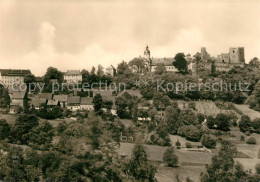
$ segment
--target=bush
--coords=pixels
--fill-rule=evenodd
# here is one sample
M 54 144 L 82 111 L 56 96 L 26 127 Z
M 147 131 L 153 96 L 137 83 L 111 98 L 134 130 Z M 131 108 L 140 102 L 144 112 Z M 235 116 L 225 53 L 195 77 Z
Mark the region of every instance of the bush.
M 253 127 L 256 132 L 256 133 L 260 134 L 260 118 L 256 118 L 255 120 L 254 118 L 252 125 L 253 123 Z
M 241 135 L 240 139 L 241 141 L 245 141 L 245 136 L 243 135 Z
M 229 131 L 230 129 L 229 130 L 230 122 L 230 118 L 228 114 L 223 114 L 221 113 L 217 115 L 215 121 L 216 126 L 217 124 L 217 129 L 224 131 Z
M 186 148 L 192 148 L 192 144 L 188 142 L 186 143 L 185 144 Z
M 9 124 L 5 121 L 7 120 L 0 119 L 0 140 L 2 140 L 8 137 L 9 136 L 10 128 Z
M 250 137 L 246 142 L 248 144 L 256 144 L 256 139 L 254 137 Z
M 204 115 L 200 113 L 198 114 L 197 115 L 198 121 L 200 124 L 204 122 L 205 118 L 206 118 L 205 115 Z
M 257 165 L 256 163 L 255 170 L 256 168 L 256 173 L 259 174 L 260 174 L 260 163 L 258 163 Z
M 163 161 L 166 165 L 167 164 L 168 167 L 174 167 L 178 165 L 178 156 L 174 154 L 174 149 L 175 148 L 172 147 L 168 148 L 165 152 L 163 156 Z
M 202 138 L 202 142 L 201 140 L 203 146 L 205 146 L 207 148 L 215 148 L 216 146 L 216 140 L 212 137 L 208 135 L 204 135 Z
M 208 116 L 207 119 L 207 127 L 211 129 L 214 128 L 215 122 L 215 120 L 212 116 Z
M 181 136 L 185 137 L 187 140 L 194 141 L 200 141 L 201 137 L 201 132 L 198 128 L 193 125 L 185 125 L 179 128 L 181 129 L 178 130 L 178 134 Z
M 194 110 L 196 110 L 196 106 L 195 102 L 189 102 L 188 104 L 188 108 Z
M 181 144 L 178 139 L 175 144 L 178 148 L 179 146 L 180 148 Z
M 240 122 L 239 123 L 239 127 L 241 132 L 249 132 L 252 126 L 252 123 L 249 117 L 250 116 L 243 115 L 241 118 Z

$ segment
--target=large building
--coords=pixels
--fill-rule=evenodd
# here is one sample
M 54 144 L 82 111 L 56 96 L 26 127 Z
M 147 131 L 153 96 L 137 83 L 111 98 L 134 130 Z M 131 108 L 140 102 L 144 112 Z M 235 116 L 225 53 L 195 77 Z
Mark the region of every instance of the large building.
M 76 70 L 68 70 L 64 75 L 64 81 L 69 84 L 73 84 L 77 83 L 82 82 L 82 75 L 80 71 Z
M 173 66 L 173 62 L 176 60 L 173 58 L 151 58 L 151 54 L 148 46 L 146 46 L 146 48 L 144 52 L 144 57 L 143 57 L 145 65 L 145 67 L 147 67 L 149 71 L 153 72 L 155 71 L 157 66 L 160 65 L 160 64 L 165 66 L 166 70 L 167 71 L 171 72 L 175 72 L 178 70 Z
M 245 64 L 245 60 L 244 47 L 233 47 L 229 48 L 229 53 L 222 53 L 220 56 L 219 54 L 215 60 L 216 68 L 216 69 L 220 71 L 228 71 L 234 67 L 237 66 L 243 67 Z
M 24 83 L 24 79 L 26 75 L 30 75 L 31 73 L 31 71 L 29 70 L 22 70 L 6 69 L 0 69 L 0 81 L 4 86 L 9 87 L 13 85 L 23 85 Z

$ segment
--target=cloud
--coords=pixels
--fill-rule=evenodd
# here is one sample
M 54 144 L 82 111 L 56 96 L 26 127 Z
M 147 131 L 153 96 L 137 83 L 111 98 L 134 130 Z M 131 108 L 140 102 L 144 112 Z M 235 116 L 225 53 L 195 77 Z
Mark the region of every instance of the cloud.
M 97 43 L 93 43 L 87 46 L 81 51 L 76 54 L 65 52 L 60 52 L 56 51 L 54 44 L 55 39 L 56 35 L 56 27 L 49 22 L 43 22 L 39 28 L 39 44 L 36 50 L 24 55 L 19 61 L 20 62 L 16 61 L 16 67 L 27 67 L 31 68 L 33 73 L 37 76 L 43 75 L 46 71 L 49 66 L 57 67 L 59 70 L 64 71 L 71 69 L 76 69 L 80 70 L 85 69 L 89 69 L 93 66 L 97 67 L 99 63 L 105 68 L 112 64 L 118 63 L 124 59 L 122 55 L 110 52 L 104 49 Z M 128 54 L 126 50 L 124 57 L 130 59 L 133 53 Z
M 55 37 L 55 33 L 56 29 L 55 26 L 48 22 L 43 22 L 40 27 L 39 32 L 40 40 L 40 44 L 38 48 L 38 53 L 45 54 L 52 56 L 55 52 L 54 42 L 53 42 Z

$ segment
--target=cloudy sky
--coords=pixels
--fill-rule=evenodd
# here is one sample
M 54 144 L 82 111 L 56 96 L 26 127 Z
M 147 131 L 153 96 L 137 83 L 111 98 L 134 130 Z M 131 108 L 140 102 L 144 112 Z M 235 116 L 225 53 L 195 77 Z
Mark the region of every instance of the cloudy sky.
M 108 1 L 102 0 L 97 1 L 51 0 L 1 0 L 0 5 L 0 68 L 30 69 L 36 75 L 43 75 L 48 66 L 53 66 L 63 71 L 70 69 L 88 69 L 101 63 L 105 67 L 111 64 L 116 65 L 123 60 L 128 61 L 132 58 L 143 54 L 144 48 L 148 43 L 153 57 L 173 57 L 178 52 L 189 53 L 193 56 L 202 47 L 207 47 L 207 51 L 214 56 L 228 51 L 229 47 L 245 47 L 245 54 L 247 63 L 253 57 L 260 57 L 260 0 L 254 0 L 243 1 L 223 0 L 216 1 L 204 0 L 173 1 L 167 0 L 130 0 L 122 1 L 112 0 Z

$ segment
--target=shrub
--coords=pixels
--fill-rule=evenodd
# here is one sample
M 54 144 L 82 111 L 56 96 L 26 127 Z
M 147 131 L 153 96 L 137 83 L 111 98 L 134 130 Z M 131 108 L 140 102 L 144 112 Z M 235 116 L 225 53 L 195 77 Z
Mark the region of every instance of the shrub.
M 193 102 L 189 102 L 188 104 L 188 108 L 194 110 L 196 110 L 196 104 Z
M 198 128 L 193 125 L 185 125 L 181 127 L 178 132 L 179 135 L 184 137 L 184 135 L 186 139 L 192 141 L 200 141 L 201 137 L 201 132 Z
M 256 118 L 255 120 L 254 118 L 252 125 L 253 123 L 253 127 L 258 134 L 260 134 L 260 118 Z
M 241 118 L 240 122 L 239 123 L 239 127 L 241 132 L 246 132 L 250 131 L 251 126 L 252 128 L 252 123 L 249 117 L 250 116 L 243 115 Z
M 207 119 L 207 127 L 211 129 L 214 128 L 215 122 L 215 120 L 212 116 L 208 116 Z
M 7 120 L 0 119 L 0 140 L 2 140 L 8 137 L 9 136 L 10 128 L 9 124 L 5 121 Z
M 186 143 L 185 144 L 186 148 L 192 148 L 192 144 L 188 142 Z
M 174 167 L 178 165 L 178 156 L 174 154 L 174 149 L 175 148 L 172 147 L 168 148 L 165 152 L 163 156 L 163 161 L 166 165 L 167 164 L 168 167 Z
M 204 122 L 205 118 L 206 118 L 205 115 L 204 115 L 200 113 L 198 114 L 197 115 L 198 121 L 200 124 Z
M 180 148 L 181 144 L 178 139 L 175 144 L 178 148 L 179 146 Z
M 245 136 L 243 135 L 241 135 L 240 139 L 241 141 L 245 141 Z
M 248 144 L 256 144 L 256 139 L 254 137 L 250 137 L 246 142 Z
M 207 147 L 208 148 L 215 148 L 216 146 L 216 140 L 212 137 L 208 135 L 204 135 L 202 138 L 202 142 L 201 140 L 203 146 Z
M 257 165 L 256 163 L 255 170 L 256 168 L 256 173 L 259 174 L 260 174 L 260 163 L 258 163 Z
M 230 129 L 229 130 L 230 123 L 230 119 L 229 115 L 220 113 L 220 114 L 217 115 L 215 121 L 216 126 L 217 124 L 217 129 L 225 131 L 229 131 Z

